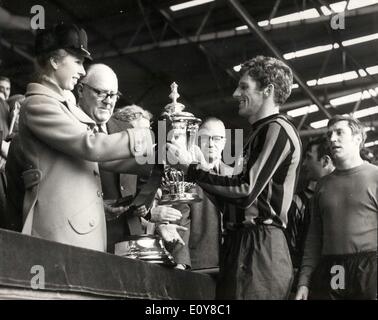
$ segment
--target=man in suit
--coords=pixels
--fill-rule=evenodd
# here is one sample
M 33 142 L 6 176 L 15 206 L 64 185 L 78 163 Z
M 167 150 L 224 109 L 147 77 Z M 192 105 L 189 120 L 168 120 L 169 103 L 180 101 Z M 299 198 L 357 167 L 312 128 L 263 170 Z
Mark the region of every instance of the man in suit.
M 148 129 L 150 125 L 151 114 L 140 107 L 135 105 L 124 107 L 121 111 L 114 114 L 115 102 L 111 104 L 104 104 L 95 97 L 94 93 L 100 89 L 109 86 L 109 79 L 117 79 L 113 70 L 104 64 L 93 64 L 87 69 L 87 74 L 78 85 L 78 106 L 92 119 L 96 122 L 96 131 L 108 134 L 113 134 L 125 131 L 132 128 L 141 128 Z M 136 166 L 131 170 L 133 174 L 123 174 L 118 172 L 103 170 L 104 164 L 101 165 L 99 170 L 104 201 L 105 209 L 107 216 L 107 252 L 114 253 L 114 244 L 124 240 L 127 235 L 139 235 L 145 233 L 138 214 L 122 214 L 129 208 L 122 206 L 114 207 L 115 200 L 127 196 L 135 196 L 137 192 L 137 177 L 143 179 L 150 175 L 151 166 L 146 165 L 142 166 Z M 173 208 L 165 207 L 159 207 L 153 211 L 152 218 L 153 222 L 158 217 L 166 221 L 174 221 L 181 218 L 181 213 Z M 179 238 L 175 235 L 174 240 Z
M 191 219 L 189 244 L 192 269 L 214 268 L 219 266 L 219 254 L 222 234 L 221 221 L 221 210 L 215 206 L 209 195 L 202 190 L 203 189 L 196 185 L 196 191 L 203 201 L 190 204 L 191 212 L 190 210 Z M 199 130 L 199 146 L 206 160 L 212 166 L 212 172 L 221 175 L 232 175 L 232 168 L 223 163 L 222 158 L 222 152 L 225 146 L 226 140 L 226 130 L 222 121 L 216 118 L 208 118 L 201 126 Z
M 131 128 L 132 126 L 122 121 L 112 118 L 116 100 L 106 104 L 96 98 L 96 92 L 99 92 L 101 88 L 111 88 L 117 91 L 114 85 L 109 87 L 109 83 L 114 83 L 117 77 L 113 70 L 109 67 L 103 64 L 93 64 L 88 69 L 87 74 L 78 85 L 77 89 L 78 95 L 78 106 L 97 124 L 95 131 L 107 134 L 119 133 Z M 128 226 L 125 215 L 120 216 L 118 220 L 117 217 L 124 212 L 127 208 L 122 206 L 116 207 L 113 206 L 115 200 L 128 195 L 133 195 L 135 192 L 129 188 L 134 186 L 125 177 L 125 175 L 105 170 L 100 168 L 99 173 L 104 201 L 105 210 L 107 217 L 107 252 L 114 252 L 114 243 L 121 240 L 124 235 L 124 225 Z M 141 227 L 137 217 L 131 219 L 130 227 L 137 230 L 141 233 Z M 143 174 L 150 174 L 147 168 Z M 114 80 L 113 82 L 108 80 Z

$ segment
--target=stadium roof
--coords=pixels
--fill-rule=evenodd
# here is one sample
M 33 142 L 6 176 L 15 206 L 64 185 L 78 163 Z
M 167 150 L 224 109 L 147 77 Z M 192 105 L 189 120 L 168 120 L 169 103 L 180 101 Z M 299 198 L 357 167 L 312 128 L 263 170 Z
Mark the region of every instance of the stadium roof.
M 300 0 L 224 0 L 190 1 L 195 6 L 179 8 L 182 4 L 186 5 L 189 1 L 147 0 L 126 1 L 122 0 L 92 1 L 88 0 L 1 0 L 0 6 L 12 15 L 32 17 L 31 8 L 37 4 L 45 8 L 46 26 L 61 21 L 77 23 L 87 30 L 89 41 L 89 47 L 96 61 L 105 63 L 114 68 L 120 80 L 120 90 L 124 95 L 118 106 L 136 102 L 158 116 L 169 101 L 170 85 L 174 80 L 178 85 L 179 100 L 186 105 L 186 109 L 200 117 L 215 116 L 225 121 L 227 127 L 249 129 L 246 121 L 237 115 L 237 103 L 231 98 L 239 77 L 237 70 L 240 63 L 259 54 L 283 57 L 296 73 L 294 91 L 281 110 L 290 116 L 305 139 L 321 131 L 330 116 L 354 112 L 368 127 L 367 147 L 378 148 L 378 0 L 352 0 L 346 1 Z M 10 29 L 4 27 L 0 31 L 0 73 L 12 79 L 14 93 L 22 93 L 33 72 L 32 60 L 34 36 L 31 31 Z

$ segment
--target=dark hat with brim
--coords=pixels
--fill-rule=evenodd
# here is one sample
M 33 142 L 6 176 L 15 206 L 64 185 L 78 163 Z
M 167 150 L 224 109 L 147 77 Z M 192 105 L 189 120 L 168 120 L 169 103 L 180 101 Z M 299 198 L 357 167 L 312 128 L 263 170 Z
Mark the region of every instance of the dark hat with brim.
M 78 55 L 90 60 L 93 60 L 87 46 L 87 35 L 84 29 L 80 28 L 74 24 L 65 24 L 61 23 L 52 28 L 48 29 L 44 29 L 38 32 L 36 37 L 35 46 L 35 51 L 36 57 L 59 49 L 64 49 L 70 53 L 76 55 Z

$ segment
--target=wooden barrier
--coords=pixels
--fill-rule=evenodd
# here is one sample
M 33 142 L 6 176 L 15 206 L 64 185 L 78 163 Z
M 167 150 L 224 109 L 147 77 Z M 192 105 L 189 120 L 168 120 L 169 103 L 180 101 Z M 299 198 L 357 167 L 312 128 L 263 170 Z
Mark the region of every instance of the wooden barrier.
M 0 229 L 0 299 L 142 299 L 180 299 L 189 300 L 215 299 L 215 282 L 212 276 L 195 272 L 178 270 L 166 267 L 95 251 L 66 245 L 20 234 L 15 232 Z

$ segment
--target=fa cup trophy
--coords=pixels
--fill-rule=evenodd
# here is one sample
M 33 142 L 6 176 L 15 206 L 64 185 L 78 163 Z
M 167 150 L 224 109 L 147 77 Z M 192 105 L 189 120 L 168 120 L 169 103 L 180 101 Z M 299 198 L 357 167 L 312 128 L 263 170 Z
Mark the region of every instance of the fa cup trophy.
M 171 86 L 171 94 L 168 96 L 171 98 L 172 102 L 165 106 L 165 110 L 159 119 L 166 121 L 166 129 L 168 133 L 167 141 L 172 142 L 174 141 L 183 146 L 190 152 L 194 152 L 193 150 L 196 140 L 201 119 L 197 118 L 191 113 L 183 111 L 186 106 L 176 101 L 180 96 L 177 91 L 178 85 L 174 82 Z M 186 182 L 184 178 L 184 172 L 175 168 L 168 164 L 165 166 L 163 179 L 161 187 L 163 192 L 160 202 L 160 204 L 173 204 L 197 202 L 201 201 L 200 197 L 192 190 L 195 184 L 193 183 Z
M 156 163 L 149 179 L 132 203 L 131 207 L 139 207 L 144 204 L 148 207 L 148 205 L 154 197 L 159 186 L 162 190 L 162 195 L 158 204 L 167 205 L 181 204 L 202 201 L 196 192 L 191 191 L 196 184 L 186 182 L 184 179 L 184 172 L 175 168 L 168 164 L 164 165 Z M 174 82 L 171 86 L 171 92 L 170 97 L 173 101 L 166 106 L 160 120 L 164 120 L 166 132 L 168 132 L 167 140 L 170 142 L 174 141 L 182 145 L 189 151 L 193 151 L 201 121 L 192 114 L 184 111 L 185 106 L 177 101 L 179 97 L 177 90 L 178 85 Z M 168 266 L 176 266 L 173 256 L 166 249 L 163 241 L 160 236 L 154 235 L 141 234 L 137 230 L 132 232 L 130 236 L 126 237 L 125 241 L 120 242 L 115 245 L 115 253 L 120 256 Z

